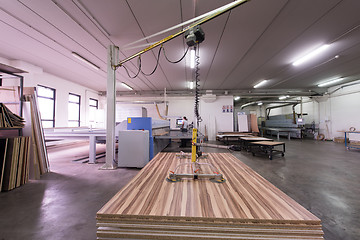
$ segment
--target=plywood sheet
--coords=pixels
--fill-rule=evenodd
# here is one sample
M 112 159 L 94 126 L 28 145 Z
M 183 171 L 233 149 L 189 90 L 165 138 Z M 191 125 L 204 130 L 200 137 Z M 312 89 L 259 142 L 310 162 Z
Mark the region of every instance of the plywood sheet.
M 177 158 L 175 153 L 159 153 L 135 178 L 111 199 L 97 214 L 98 239 L 108 238 L 115 239 L 124 237 L 131 238 L 164 239 L 172 238 L 177 239 L 259 239 L 259 235 L 264 239 L 295 239 L 299 236 L 306 236 L 306 239 L 322 239 L 321 223 L 319 219 L 240 161 L 232 155 L 227 153 L 209 153 L 208 158 L 203 160 L 213 165 L 224 175 L 226 182 L 222 183 L 214 183 L 207 180 L 197 180 L 185 179 L 180 182 L 170 183 L 165 180 L 170 170 L 174 170 L 177 165 L 189 160 Z M 177 170 L 182 173 L 188 173 L 192 170 L 187 164 Z M 203 167 L 203 173 L 211 173 L 209 167 Z

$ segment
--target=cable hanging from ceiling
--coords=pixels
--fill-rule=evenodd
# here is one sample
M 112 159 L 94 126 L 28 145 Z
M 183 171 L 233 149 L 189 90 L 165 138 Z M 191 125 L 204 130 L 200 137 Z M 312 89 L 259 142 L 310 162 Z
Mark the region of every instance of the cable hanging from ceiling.
M 189 46 L 188 46 L 183 56 L 178 60 L 177 61 L 173 61 L 169 60 L 169 59 L 166 54 L 165 52 L 165 48 L 163 48 L 163 52 L 164 56 L 168 62 L 176 64 L 177 63 L 178 63 L 183 60 L 186 55 L 187 55 L 189 48 Z
M 128 76 L 128 77 L 133 79 L 137 77 L 139 74 L 141 70 L 141 54 L 138 58 L 138 69 L 137 73 L 133 76 L 130 75 L 129 70 L 124 66 L 126 65 L 122 65 L 123 68 L 125 69 Z
M 199 46 L 200 46 L 198 42 L 194 47 L 195 53 L 195 69 L 194 73 L 195 85 L 195 100 L 194 113 L 197 120 L 197 126 L 198 128 L 199 124 L 202 120 L 202 119 L 199 113 L 199 97 L 200 91 L 199 89 L 200 85 L 199 83 L 200 79 L 200 72 L 199 74 L 200 67 L 199 69 L 200 62 L 200 58 L 199 53 L 200 49 Z
M 124 66 L 126 65 L 120 65 L 125 69 L 128 76 L 128 77 L 133 79 L 137 77 L 138 76 L 140 72 L 144 75 L 146 76 L 150 76 L 155 73 L 156 69 L 157 70 L 159 63 L 161 54 L 161 50 L 163 50 L 163 52 L 165 59 L 169 62 L 174 64 L 178 63 L 184 59 L 188 52 L 189 48 L 188 46 L 184 53 L 179 60 L 173 61 L 168 58 L 166 54 L 165 49 L 163 45 L 161 45 L 158 51 L 157 57 L 156 60 L 156 64 L 154 68 L 150 73 L 146 73 L 142 70 L 142 66 L 141 55 L 139 55 L 137 65 L 137 69 L 138 67 L 137 73 L 133 76 L 131 76 L 129 70 Z

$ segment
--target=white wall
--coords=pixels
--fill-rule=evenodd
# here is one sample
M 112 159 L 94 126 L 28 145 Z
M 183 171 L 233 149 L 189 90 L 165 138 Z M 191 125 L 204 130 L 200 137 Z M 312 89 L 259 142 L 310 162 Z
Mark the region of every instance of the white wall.
M 223 113 L 222 110 L 223 105 L 233 105 L 233 96 L 218 96 L 214 102 L 205 102 L 204 100 L 200 100 L 199 107 L 199 113 L 203 120 L 200 125 L 199 131 L 205 134 L 205 124 L 206 126 L 209 140 L 215 140 L 218 131 L 232 131 L 233 127 L 233 113 Z M 193 96 L 188 96 L 184 97 L 167 97 L 168 107 L 168 116 L 170 116 L 171 122 L 171 128 L 175 128 L 175 122 L 176 118 L 186 116 L 190 123 L 195 122 L 194 107 L 195 102 Z M 160 119 L 155 107 L 154 101 L 164 101 L 164 97 L 117 97 L 118 105 L 123 105 L 127 107 L 137 107 L 142 106 L 146 108 L 148 116 L 156 119 Z M 163 103 L 158 104 L 160 113 L 163 117 L 165 114 L 165 104 Z M 146 104 L 128 104 L 134 101 L 140 101 L 149 102 Z M 123 102 L 129 102 L 126 104 Z
M 89 98 L 91 98 L 99 100 L 100 97 L 98 96 L 97 92 L 90 89 L 66 80 L 44 72 L 45 73 L 39 74 L 29 74 L 29 76 L 25 76 L 24 87 L 41 85 L 52 88 L 56 89 L 55 112 L 55 127 L 68 127 L 68 103 L 69 93 L 77 94 L 81 96 L 80 109 L 80 126 L 89 126 Z
M 80 126 L 89 126 L 89 98 L 100 100 L 101 98 L 96 91 L 72 82 L 65 79 L 60 78 L 53 75 L 45 72 L 40 68 L 22 61 L 11 61 L 0 57 L 0 62 L 26 71 L 29 73 L 22 74 L 24 77 L 24 87 L 35 87 L 39 84 L 48 87 L 56 89 L 55 110 L 55 127 L 68 127 L 68 99 L 69 93 L 73 93 L 81 96 L 80 111 Z M 13 80 L 13 82 L 9 81 L 3 81 L 4 85 L 19 85 L 19 80 Z M 104 127 L 104 123 L 98 123 L 98 125 L 92 127 Z M 99 100 L 99 108 L 104 109 L 104 105 L 100 104 Z M 99 110 L 99 114 L 105 114 L 104 110 Z

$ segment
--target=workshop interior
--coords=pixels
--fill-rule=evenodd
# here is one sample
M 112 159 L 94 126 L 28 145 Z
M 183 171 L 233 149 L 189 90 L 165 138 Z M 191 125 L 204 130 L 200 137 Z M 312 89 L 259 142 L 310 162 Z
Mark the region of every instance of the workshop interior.
M 360 151 L 360 21 L 358 15 L 360 2 L 355 0 L 322 0 L 306 1 L 284 0 L 167 0 L 107 0 L 103 1 L 89 0 L 2 0 L 0 4 L 0 196 L 0 236 L 4 239 L 224 239 L 359 239 L 360 209 L 358 183 L 360 179 L 359 155 Z

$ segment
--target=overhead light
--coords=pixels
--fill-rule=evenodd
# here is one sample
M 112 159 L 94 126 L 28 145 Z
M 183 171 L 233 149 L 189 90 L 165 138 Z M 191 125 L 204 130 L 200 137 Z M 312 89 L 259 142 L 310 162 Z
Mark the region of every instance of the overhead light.
M 264 104 L 261 102 L 258 103 L 259 107 L 260 106 Z
M 133 90 L 133 88 L 124 82 L 121 82 L 121 84 L 125 87 L 130 90 Z
M 319 54 L 324 51 L 330 46 L 329 44 L 325 44 L 311 52 L 304 56 L 292 63 L 293 66 L 298 66 L 311 59 L 312 58 L 313 58 Z
M 190 81 L 189 84 L 189 89 L 194 89 L 194 85 L 195 85 L 193 81 Z
M 287 95 L 285 96 L 281 96 L 280 95 L 279 100 L 283 100 L 290 97 L 291 96 Z
M 72 52 L 72 55 L 79 60 L 87 64 L 96 70 L 99 70 L 100 68 L 100 67 L 91 62 L 77 53 L 76 52 Z
M 196 50 L 192 49 L 190 51 L 190 68 L 192 68 L 192 70 L 195 66 L 195 51 Z
M 343 78 L 339 78 L 331 80 L 330 81 L 319 84 L 318 87 L 322 87 L 330 85 L 341 81 L 345 79 Z
M 234 97 L 235 102 L 236 101 L 240 99 L 240 96 L 235 96 L 237 97 Z
M 254 86 L 254 88 L 257 88 L 265 84 L 268 80 L 264 80 Z

